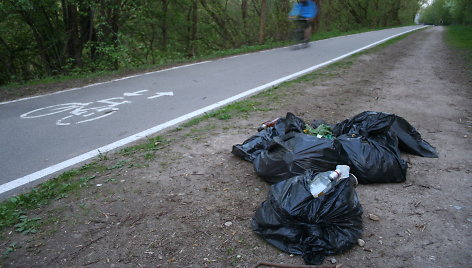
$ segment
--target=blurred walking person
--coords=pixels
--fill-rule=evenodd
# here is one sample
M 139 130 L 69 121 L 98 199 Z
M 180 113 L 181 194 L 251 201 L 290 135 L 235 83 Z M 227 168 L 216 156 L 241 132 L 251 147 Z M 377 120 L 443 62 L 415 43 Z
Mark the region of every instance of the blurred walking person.
M 314 19 L 318 12 L 318 8 L 315 2 L 311 0 L 299 0 L 294 3 L 292 9 L 289 14 L 289 18 L 295 21 L 297 25 L 296 36 L 297 41 L 303 41 L 303 47 L 308 47 L 309 43 L 308 43 L 311 37 L 312 33 Z

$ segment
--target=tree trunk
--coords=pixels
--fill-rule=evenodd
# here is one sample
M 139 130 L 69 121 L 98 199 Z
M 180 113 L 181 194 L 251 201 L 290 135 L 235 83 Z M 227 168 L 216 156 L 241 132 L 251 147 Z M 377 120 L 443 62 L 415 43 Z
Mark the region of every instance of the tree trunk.
M 14 51 L 0 35 L 0 44 L 2 44 L 5 48 L 5 49 L 8 53 L 8 63 L 3 63 L 8 65 L 8 69 L 9 73 L 8 76 L 12 76 L 10 75 L 16 76 L 17 74 L 17 69 L 15 68 L 14 59 L 15 59 L 14 54 L 15 54 Z M 3 81 L 0 80 L 0 85 Z
M 110 20 L 111 24 L 111 37 L 112 43 L 114 48 L 117 48 L 119 43 L 118 36 L 120 28 L 119 19 L 120 21 L 121 11 L 121 0 L 115 0 L 113 6 L 111 10 L 111 16 Z M 119 67 L 119 62 L 118 58 L 115 58 L 113 62 L 114 68 L 114 69 L 118 69 Z
M 317 32 L 319 30 L 320 24 L 320 17 L 321 13 L 322 5 L 323 0 L 317 0 L 313 1 L 315 2 L 318 8 L 318 12 L 316 16 L 314 21 L 313 32 Z
M 33 19 L 31 14 L 24 11 L 20 11 L 20 14 L 25 23 L 29 26 L 33 34 L 35 40 L 38 47 L 38 53 L 43 64 L 43 67 L 48 75 L 52 75 L 53 65 L 47 52 L 47 48 L 45 44 L 44 40 L 41 34 L 34 23 L 34 19 Z
M 169 1 L 167 0 L 161 0 L 162 6 L 162 15 L 163 13 L 161 20 L 161 50 L 165 52 L 166 50 L 167 52 L 168 42 L 168 19 L 167 21 L 168 11 Z
M 82 67 L 82 48 L 79 36 L 78 21 L 78 9 L 76 5 L 67 3 L 65 0 L 62 0 L 65 32 L 67 39 L 66 43 L 67 47 L 67 57 L 74 60 L 73 61 L 74 66 Z
M 248 14 L 248 0 L 242 0 L 241 3 L 241 14 L 243 30 L 244 35 L 246 39 L 246 43 L 249 39 L 248 34 L 247 24 Z
M 267 5 L 267 1 L 265 0 L 261 0 L 260 18 L 259 23 L 259 43 L 262 44 L 264 43 L 265 39 L 265 33 L 266 17 Z
M 95 18 L 94 17 L 94 11 L 90 5 L 85 5 L 80 7 L 80 37 L 81 51 L 87 43 L 91 42 L 89 56 L 92 62 L 97 59 L 97 51 L 96 46 L 93 42 L 97 41 L 97 32 L 94 25 Z
M 195 41 L 197 40 L 198 22 L 198 0 L 194 0 L 192 6 L 189 11 L 188 22 L 189 20 L 188 34 L 187 51 L 187 55 L 190 57 L 195 57 L 196 55 L 196 45 Z

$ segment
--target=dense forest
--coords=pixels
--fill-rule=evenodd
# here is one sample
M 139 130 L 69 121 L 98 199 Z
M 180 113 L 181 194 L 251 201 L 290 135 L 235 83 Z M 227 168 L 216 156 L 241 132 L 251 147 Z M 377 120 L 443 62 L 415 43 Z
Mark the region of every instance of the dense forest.
M 427 24 L 441 25 L 458 24 L 468 25 L 472 25 L 472 0 L 434 0 L 430 5 L 421 12 L 421 16 L 420 21 Z
M 292 23 L 286 18 L 294 1 L 286 0 L 1 0 L 0 8 L 0 85 L 53 76 L 81 74 L 100 71 L 115 70 L 157 65 L 177 60 L 198 58 L 216 51 L 254 45 L 286 41 L 290 39 Z M 315 23 L 315 32 L 345 31 L 412 24 L 424 0 L 315 0 L 320 11 Z

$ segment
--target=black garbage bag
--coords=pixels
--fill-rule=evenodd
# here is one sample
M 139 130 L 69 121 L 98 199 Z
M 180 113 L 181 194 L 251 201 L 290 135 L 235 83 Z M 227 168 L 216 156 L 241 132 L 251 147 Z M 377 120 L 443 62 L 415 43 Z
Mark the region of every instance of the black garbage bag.
M 373 135 L 368 138 L 360 136 L 345 134 L 336 138 L 341 145 L 343 149 L 348 156 L 348 164 L 351 169 L 351 173 L 355 174 L 360 184 L 381 183 L 400 182 L 404 182 L 406 178 L 407 165 L 406 161 L 402 160 L 398 147 L 398 140 L 390 131 L 381 135 Z
M 285 134 L 288 133 L 292 132 L 303 133 L 303 131 L 305 128 L 305 124 L 304 120 L 296 116 L 292 113 L 288 112 L 286 115 L 285 120 Z
M 395 120 L 395 115 L 391 114 L 376 112 L 369 111 L 365 111 L 349 119 L 347 119 L 337 124 L 333 128 L 333 133 L 336 137 L 345 134 L 353 134 L 357 136 L 362 136 L 367 138 L 371 135 L 382 134 L 388 132 L 392 125 Z
M 333 131 L 346 154 L 348 155 L 348 164 L 351 168 L 351 172 L 356 176 L 361 184 L 376 183 L 401 182 L 406 180 L 407 163 L 401 159 L 400 151 L 398 147 L 399 142 L 397 137 L 391 128 L 397 118 L 394 114 L 365 111 L 349 119 L 344 120 L 333 127 Z
M 275 137 L 269 147 L 258 154 L 253 161 L 253 166 L 256 174 L 269 183 L 273 184 L 292 177 L 298 175 L 304 174 L 306 170 L 312 170 L 316 172 L 331 170 L 335 169 L 336 165 L 348 163 L 347 155 L 343 152 L 341 145 L 336 139 L 317 138 L 317 137 L 296 132 L 292 132 L 280 137 Z
M 387 133 L 387 131 L 393 131 L 398 138 L 398 146 L 401 151 L 412 154 L 424 157 L 437 158 L 438 156 L 436 149 L 426 141 L 422 139 L 421 135 L 417 131 L 407 120 L 397 115 L 379 112 L 365 111 L 349 119 L 347 119 L 337 124 L 333 128 L 333 132 L 336 137 L 343 134 L 355 133 L 367 138 L 371 135 Z
M 238 156 L 247 161 L 252 162 L 262 151 L 267 150 L 273 141 L 273 137 L 281 136 L 285 134 L 285 120 L 280 119 L 274 127 L 269 127 L 262 130 L 255 135 L 250 137 L 241 144 L 233 145 L 232 154 Z
M 234 155 L 238 156 L 247 161 L 251 162 L 263 151 L 268 149 L 273 142 L 274 137 L 282 136 L 286 133 L 293 132 L 303 132 L 305 125 L 304 121 L 300 118 L 288 112 L 285 118 L 278 119 L 273 127 L 268 127 L 259 131 L 256 135 L 252 136 L 246 140 L 241 144 L 233 145 L 232 152 Z
M 438 154 L 436 149 L 431 145 L 427 141 L 423 140 L 420 134 L 412 125 L 403 118 L 397 115 L 392 125 L 392 129 L 398 137 L 400 150 L 404 152 L 424 157 L 434 158 L 438 158 Z
M 355 180 L 352 175 L 348 178 L 340 180 L 335 186 L 324 195 L 314 198 L 309 191 L 309 183 L 317 173 L 309 170 L 305 174 L 285 180 L 271 186 L 268 199 L 257 209 L 251 225 L 255 233 L 272 245 L 285 252 L 292 254 L 302 255 L 306 264 L 321 264 L 326 255 L 339 254 L 352 247 L 362 235 L 362 208 L 355 190 Z

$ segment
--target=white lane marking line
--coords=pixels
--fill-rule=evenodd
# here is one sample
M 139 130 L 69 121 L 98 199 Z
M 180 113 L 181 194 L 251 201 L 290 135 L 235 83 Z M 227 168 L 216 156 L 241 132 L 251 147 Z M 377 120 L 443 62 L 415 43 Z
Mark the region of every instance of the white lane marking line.
M 301 71 L 281 78 L 260 86 L 241 93 L 221 101 L 197 110 L 136 134 L 99 148 L 49 167 L 9 182 L 4 184 L 0 185 L 0 194 L 6 192 L 54 173 L 92 158 L 104 153 L 133 142 L 156 133 L 167 128 L 183 122 L 194 117 L 198 116 L 247 96 L 251 95 L 263 90 L 277 85 L 283 82 L 294 79 L 312 71 L 325 66 L 329 64 L 376 45 L 403 34 L 427 27 L 426 25 L 424 27 L 412 29 L 389 37 L 338 57 L 336 58 Z
M 152 74 L 169 71 L 182 68 L 189 67 L 202 64 L 212 62 L 210 61 L 205 61 L 201 62 L 174 67 L 167 69 L 151 72 L 135 75 L 121 78 L 108 81 L 104 82 L 96 83 L 88 85 L 81 87 L 73 88 L 55 92 L 42 95 L 28 97 L 9 101 L 1 102 L 0 101 L 0 105 L 12 103 L 27 100 L 44 97 L 52 95 L 61 94 L 61 93 L 73 91 L 85 88 L 101 85 L 128 79 L 147 75 Z

